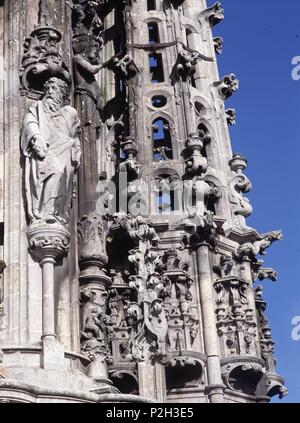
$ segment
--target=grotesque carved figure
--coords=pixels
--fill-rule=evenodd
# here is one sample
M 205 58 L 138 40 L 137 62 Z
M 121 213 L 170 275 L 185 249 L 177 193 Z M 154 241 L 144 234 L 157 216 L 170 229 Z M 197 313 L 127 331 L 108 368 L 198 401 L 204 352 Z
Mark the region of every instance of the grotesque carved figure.
M 234 261 L 231 256 L 227 256 L 223 255 L 220 258 L 220 264 L 213 267 L 214 272 L 221 278 L 225 278 L 233 275 L 235 265 Z
M 69 88 L 66 82 L 54 77 L 47 81 L 44 87 L 44 95 L 43 100 L 30 104 L 25 115 L 22 131 L 21 144 L 22 150 L 25 157 L 25 184 L 28 216 L 31 222 L 42 221 L 49 223 L 59 221 L 65 224 L 68 220 L 73 188 L 74 173 L 78 169 L 81 155 L 79 139 L 77 134 L 80 123 L 75 109 L 66 105 L 69 94 Z
M 215 26 L 216 25 L 221 22 L 224 18 L 224 10 L 220 2 L 216 2 L 215 4 L 205 10 L 200 14 L 199 19 L 200 23 L 203 23 L 203 21 L 208 21 L 211 27 Z
M 235 75 L 234 74 L 230 74 L 225 76 L 222 80 L 215 82 L 214 86 L 215 85 L 218 89 L 219 93 L 223 99 L 224 100 L 225 100 L 232 96 L 232 94 L 238 90 L 239 86 L 239 81 Z
M 213 39 L 214 43 L 215 52 L 220 55 L 221 53 L 222 55 L 223 42 L 223 38 L 219 37 L 216 37 Z
M 174 70 L 175 74 L 173 78 L 173 80 L 175 76 L 177 80 L 187 81 L 189 77 L 191 77 L 195 72 L 195 67 L 199 61 L 200 57 L 198 53 L 194 51 L 195 52 L 184 51 L 184 50 L 179 53 L 176 65 Z
M 81 345 L 82 351 L 92 358 L 91 355 L 99 353 L 106 352 L 106 338 L 105 325 L 107 317 L 104 311 L 106 298 L 107 298 L 107 293 L 91 289 L 92 288 L 83 288 L 80 294 L 81 306 Z
M 261 239 L 252 243 L 246 243 L 238 247 L 234 255 L 238 258 L 243 258 L 248 257 L 255 262 L 258 262 L 256 257 L 258 254 L 262 255 L 266 255 L 266 250 L 276 241 L 283 240 L 283 235 L 281 231 L 272 231 L 261 236 Z
M 234 126 L 236 123 L 236 110 L 231 108 L 225 111 L 226 115 L 227 123 L 232 126 Z

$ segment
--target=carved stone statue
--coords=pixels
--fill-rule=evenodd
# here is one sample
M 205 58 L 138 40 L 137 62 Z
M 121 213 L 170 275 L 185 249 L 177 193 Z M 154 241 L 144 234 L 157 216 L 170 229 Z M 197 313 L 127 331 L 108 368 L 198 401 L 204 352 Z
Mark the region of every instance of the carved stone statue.
M 75 92 L 78 104 L 78 108 L 81 112 L 81 123 L 83 127 L 92 127 L 97 131 L 96 136 L 97 138 L 99 128 L 101 127 L 101 113 L 103 106 L 102 94 L 99 86 L 94 76 L 102 69 L 102 62 L 100 54 L 101 48 L 101 41 L 95 37 L 91 37 L 91 38 L 82 42 L 74 42 L 74 48 L 75 52 L 74 61 L 74 75 L 76 88 Z
M 242 194 L 248 192 L 252 190 L 252 185 L 250 181 L 247 176 L 242 173 L 246 168 L 247 164 L 247 160 L 239 154 L 234 154 L 233 157 L 229 163 L 232 171 L 234 173 L 229 185 L 230 191 L 230 201 L 232 205 L 232 209 L 234 213 L 236 226 L 237 226 L 243 229 L 247 228 L 246 219 L 248 217 L 253 213 L 253 209 L 248 198 L 247 198 Z
M 106 353 L 105 332 L 105 324 L 107 317 L 104 312 L 107 295 L 106 291 L 103 291 L 91 288 L 83 288 L 80 294 L 81 306 L 81 343 L 82 351 L 90 357 L 91 359 L 94 358 L 94 354 Z
M 25 159 L 25 186 L 27 205 L 27 213 L 31 223 L 38 222 L 53 223 L 57 221 L 64 223 L 68 221 L 73 189 L 74 175 L 79 166 L 81 153 L 78 135 L 78 129 L 80 124 L 76 110 L 67 105 L 69 94 L 69 88 L 66 82 L 54 77 L 47 81 L 44 87 L 44 95 L 42 100 L 29 105 L 24 118 L 21 139 L 21 146 Z

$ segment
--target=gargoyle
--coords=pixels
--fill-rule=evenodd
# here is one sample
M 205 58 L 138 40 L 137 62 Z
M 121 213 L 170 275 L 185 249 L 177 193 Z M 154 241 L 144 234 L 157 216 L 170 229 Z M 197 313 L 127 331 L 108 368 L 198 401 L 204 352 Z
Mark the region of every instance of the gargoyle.
M 256 257 L 258 254 L 262 255 L 266 255 L 266 250 L 276 241 L 283 239 L 283 235 L 281 231 L 274 231 L 269 233 L 262 235 L 261 239 L 252 243 L 246 243 L 237 248 L 235 254 L 237 258 L 242 258 L 246 257 L 251 259 L 257 261 Z

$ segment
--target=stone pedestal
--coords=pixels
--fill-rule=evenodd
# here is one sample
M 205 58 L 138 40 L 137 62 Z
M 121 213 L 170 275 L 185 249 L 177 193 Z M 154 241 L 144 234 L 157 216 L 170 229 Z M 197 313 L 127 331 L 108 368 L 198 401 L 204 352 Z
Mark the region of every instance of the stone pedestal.
M 68 230 L 62 225 L 58 223 L 49 224 L 43 223 L 30 225 L 27 235 L 29 244 L 29 249 L 34 259 L 38 261 L 42 269 L 42 337 L 43 349 L 42 364 L 44 369 L 56 369 L 64 367 L 64 347 L 57 339 L 56 335 L 55 322 L 54 274 L 54 268 L 57 262 L 67 254 L 69 246 L 70 238 Z

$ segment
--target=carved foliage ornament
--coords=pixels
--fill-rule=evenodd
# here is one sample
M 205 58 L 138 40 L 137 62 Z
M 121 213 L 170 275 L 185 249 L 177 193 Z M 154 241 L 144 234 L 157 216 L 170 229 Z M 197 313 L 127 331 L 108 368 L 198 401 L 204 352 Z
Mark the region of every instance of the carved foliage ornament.
M 146 220 L 140 216 L 134 217 L 128 214 L 122 213 L 115 213 L 113 217 L 113 223 L 111 227 L 111 233 L 109 239 L 113 236 L 114 231 L 123 230 L 134 242 L 139 243 L 140 241 L 147 242 L 147 241 L 151 243 L 156 244 L 158 240 L 158 236 L 153 228 L 151 228 Z

